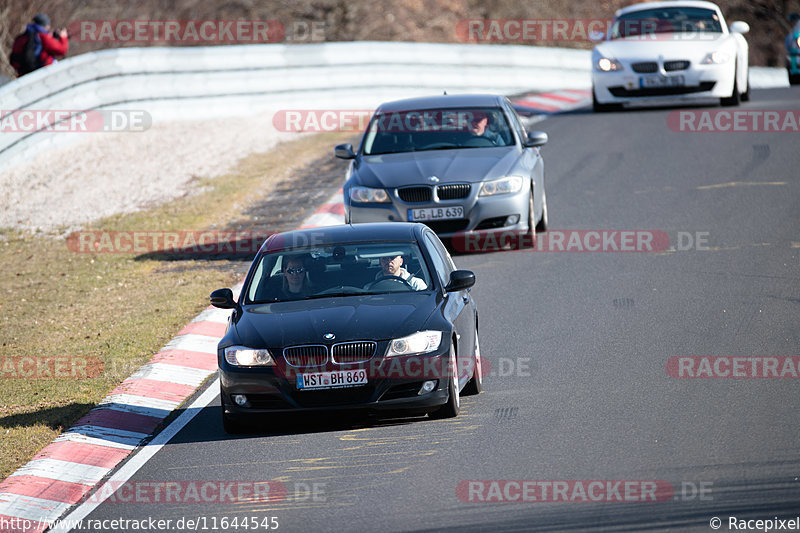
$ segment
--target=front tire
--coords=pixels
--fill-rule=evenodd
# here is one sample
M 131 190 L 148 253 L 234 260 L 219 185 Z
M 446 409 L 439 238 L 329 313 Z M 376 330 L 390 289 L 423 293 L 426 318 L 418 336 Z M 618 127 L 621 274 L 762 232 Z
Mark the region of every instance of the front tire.
M 536 244 L 537 236 L 536 238 L 537 225 L 535 220 L 534 197 L 533 190 L 531 189 L 529 197 L 528 208 L 529 208 L 528 215 L 528 228 L 525 240 L 529 242 L 531 248 L 535 248 Z
M 450 369 L 447 371 L 451 374 L 448 387 L 449 391 L 448 400 L 444 405 L 437 410 L 429 414 L 429 418 L 436 419 L 453 418 L 459 415 L 460 409 L 460 396 L 458 384 L 458 368 L 454 348 L 451 343 L 450 352 Z
M 731 106 L 739 106 L 741 99 L 740 94 L 738 88 L 738 84 L 737 80 L 738 74 L 735 70 L 734 75 L 734 80 L 732 94 L 729 98 L 721 98 L 721 105 L 726 107 Z
M 477 328 L 476 327 L 474 338 L 475 354 L 474 352 L 475 366 L 473 370 L 473 374 L 471 379 L 464 388 L 462 392 L 463 396 L 476 395 L 483 391 L 482 387 L 483 369 L 482 369 L 480 352 L 478 334 Z
M 539 222 L 536 226 L 536 231 L 540 233 L 547 231 L 549 224 L 548 211 L 547 207 L 546 192 L 543 187 L 542 210 L 542 216 Z

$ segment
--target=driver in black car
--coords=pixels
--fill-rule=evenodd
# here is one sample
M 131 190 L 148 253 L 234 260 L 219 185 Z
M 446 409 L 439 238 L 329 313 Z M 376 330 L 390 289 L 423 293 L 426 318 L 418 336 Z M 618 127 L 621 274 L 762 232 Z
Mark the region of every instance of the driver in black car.
M 388 277 L 398 277 L 404 280 L 415 290 L 427 290 L 427 285 L 423 280 L 414 276 L 403 267 L 403 255 L 392 254 L 392 255 L 381 256 L 379 259 L 382 270 L 376 276 L 376 280 Z

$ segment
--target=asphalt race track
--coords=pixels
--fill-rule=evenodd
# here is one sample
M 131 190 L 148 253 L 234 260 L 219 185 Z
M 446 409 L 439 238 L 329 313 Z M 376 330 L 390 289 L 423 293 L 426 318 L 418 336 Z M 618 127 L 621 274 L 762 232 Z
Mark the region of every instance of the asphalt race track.
M 667 363 L 674 357 L 800 356 L 800 134 L 796 132 L 673 132 L 667 119 L 677 108 L 598 114 L 581 110 L 548 118 L 535 126 L 551 135 L 544 151 L 551 230 L 651 230 L 667 232 L 674 249 L 655 252 L 546 252 L 514 251 L 457 255 L 457 266 L 476 271 L 482 354 L 492 364 L 481 395 L 462 399 L 462 415 L 452 420 L 403 419 L 375 421 L 342 417 L 303 418 L 267 425 L 254 434 L 232 437 L 222 431 L 218 399 L 213 401 L 133 476 L 129 482 L 276 481 L 286 488 L 268 501 L 102 503 L 87 519 L 202 519 L 198 530 L 221 530 L 221 517 L 276 517 L 281 531 L 424 531 L 456 528 L 468 531 L 650 530 L 657 529 L 711 531 L 709 520 L 718 516 L 727 532 L 729 519 L 793 518 L 800 513 L 799 380 L 785 371 L 782 378 L 671 378 Z M 585 502 L 571 491 L 575 481 L 650 480 L 670 489 L 655 502 L 619 501 L 612 496 Z M 490 492 L 491 480 L 570 481 L 569 501 L 496 501 L 520 495 L 515 485 L 496 484 L 507 491 Z M 757 91 L 738 111 L 800 110 L 800 87 Z M 697 113 L 732 108 L 688 108 Z M 495 502 L 476 501 L 493 494 Z

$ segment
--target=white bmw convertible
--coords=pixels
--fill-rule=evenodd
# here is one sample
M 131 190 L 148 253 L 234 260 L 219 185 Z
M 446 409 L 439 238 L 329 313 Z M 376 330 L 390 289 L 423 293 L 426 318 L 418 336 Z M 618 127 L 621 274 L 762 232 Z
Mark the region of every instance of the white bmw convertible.
M 749 24 L 739 21 L 734 22 L 728 27 L 718 6 L 708 1 L 680 0 L 639 3 L 617 11 L 604 41 L 594 48 L 592 56 L 593 105 L 595 112 L 619 109 L 624 104 L 640 103 L 648 105 L 678 103 L 688 100 L 719 99 L 723 105 L 738 105 L 740 101 L 749 99 L 749 76 L 748 44 L 743 35 L 749 31 Z

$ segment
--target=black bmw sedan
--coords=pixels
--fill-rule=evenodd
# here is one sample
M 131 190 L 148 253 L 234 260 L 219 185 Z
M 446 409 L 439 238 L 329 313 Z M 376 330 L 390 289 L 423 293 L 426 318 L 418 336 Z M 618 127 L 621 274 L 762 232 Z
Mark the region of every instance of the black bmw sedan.
M 230 289 L 218 289 L 211 294 L 211 305 L 233 310 L 227 331 L 218 346 L 223 427 L 231 434 L 247 428 L 246 421 L 264 420 L 271 413 L 352 409 L 379 412 L 398 411 L 440 418 L 458 416 L 461 394 L 478 394 L 482 384 L 477 309 L 469 291 L 476 281 L 473 272 L 458 269 L 436 234 L 422 223 L 379 223 L 304 229 L 273 235 L 266 240 L 252 263 L 237 301 Z

